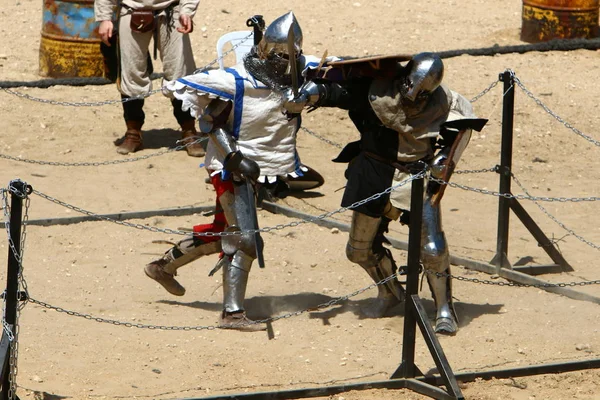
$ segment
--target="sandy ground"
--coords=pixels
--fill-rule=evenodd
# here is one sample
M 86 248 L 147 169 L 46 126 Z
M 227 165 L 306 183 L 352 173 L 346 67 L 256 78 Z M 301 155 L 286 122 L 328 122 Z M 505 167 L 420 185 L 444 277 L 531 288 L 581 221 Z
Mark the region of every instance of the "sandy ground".
M 388 379 L 401 362 L 404 311 L 401 307 L 382 319 L 364 319 L 359 308 L 376 295 L 366 274 L 344 258 L 346 233 L 308 223 L 264 233 L 266 268 L 252 270 L 246 305 L 252 318 L 290 316 L 273 322 L 273 340 L 264 333 L 245 333 L 213 329 L 221 307 L 220 276 L 207 277 L 217 257 L 203 259 L 181 269 L 179 277 L 188 293 L 175 299 L 143 274 L 143 266 L 169 247 L 152 243 L 153 239 L 178 240 L 180 236 L 161 232 L 210 220 L 204 215 L 175 216 L 160 216 L 130 221 L 134 226 L 101 221 L 27 228 L 23 273 L 32 299 L 91 317 L 82 319 L 33 303 L 27 304 L 20 315 L 17 392 L 21 399 L 49 399 L 186 398 L 291 389 Z M 1 92 L 0 180 L 5 187 L 13 178 L 28 182 L 38 193 L 30 195 L 29 219 L 73 217 L 77 211 L 43 198 L 39 193 L 98 214 L 212 205 L 213 193 L 198 160 L 176 151 L 153 157 L 179 138 L 168 100 L 157 94 L 146 101 L 145 150 L 135 154 L 146 158 L 124 164 L 111 142 L 125 132 L 119 103 L 91 107 L 47 104 Z M 522 86 L 516 88 L 513 172 L 527 191 L 548 201 L 519 201 L 575 270 L 537 277 L 553 283 L 598 281 L 597 253 L 600 236 L 596 203 L 600 175 L 597 130 L 600 120 L 597 103 L 600 54 L 596 51 L 579 50 L 480 57 L 462 56 L 445 60 L 447 85 L 472 99 L 498 80 L 499 73 L 512 69 Z M 521 1 L 448 0 L 428 3 L 404 0 L 271 2 L 202 2 L 192 39 L 198 67 L 214 61 L 216 38 L 228 31 L 244 29 L 247 17 L 262 13 L 267 21 L 293 9 L 304 29 L 306 53 L 362 56 L 520 44 Z M 456 336 L 439 338 L 455 374 L 599 358 L 599 305 L 535 289 L 454 281 L 454 293 L 461 329 Z M 453 255 L 487 264 L 496 254 L 498 199 L 498 175 L 494 173 L 455 174 L 452 181 L 474 189 L 449 188 L 443 202 L 445 228 Z M 37 81 L 42 4 L 38 1 L 22 0 L 4 4 L 0 12 L 0 75 L 4 81 Z M 554 375 L 541 375 L 460 384 L 467 399 L 600 399 L 600 373 L 593 369 Z M 308 194 L 283 199 L 278 203 L 315 216 L 338 208 L 344 183 L 342 166 L 331 162 L 339 148 L 301 131 L 298 142 L 303 161 L 325 175 L 326 185 Z M 490 169 L 499 163 L 502 105 L 502 82 L 473 103 L 478 115 L 490 120 L 483 132 L 475 134 L 458 168 L 464 170 Z M 36 98 L 65 102 L 100 102 L 119 98 L 114 85 L 14 90 Z M 321 109 L 305 117 L 303 126 L 340 145 L 358 137 L 344 112 Z M 511 264 L 546 265 L 552 262 L 512 213 L 508 258 Z M 323 399 L 424 399 L 409 390 L 352 391 Z M 421 336 L 417 334 L 416 364 L 424 373 L 436 368 Z M 284 225 L 297 220 L 263 211 L 259 213 L 261 227 Z M 59 166 L 14 161 L 4 156 L 61 163 L 109 161 L 99 166 Z M 460 277 L 490 280 L 490 275 L 455 265 L 452 272 Z M 598 284 L 571 288 L 595 298 L 600 297 Z M 389 236 L 406 242 L 408 230 L 395 223 Z M 431 317 L 435 310 L 426 284 L 420 294 Z M 358 291 L 357 295 L 316 311 L 307 310 Z M 556 119 L 526 94 L 524 88 L 575 131 Z M 175 327 L 169 330 L 130 327 L 126 324 Z M 407 262 L 405 251 L 393 250 L 399 263 Z M 348 224 L 349 212 L 331 217 Z M 513 182 L 514 194 L 525 193 Z

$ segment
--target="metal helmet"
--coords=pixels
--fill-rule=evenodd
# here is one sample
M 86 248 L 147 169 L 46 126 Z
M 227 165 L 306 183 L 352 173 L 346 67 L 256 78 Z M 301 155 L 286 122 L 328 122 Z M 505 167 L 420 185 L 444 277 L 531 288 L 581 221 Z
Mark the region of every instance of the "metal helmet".
M 266 29 L 260 42 L 257 47 L 257 54 L 262 59 L 269 59 L 278 56 L 284 58 L 289 58 L 288 42 L 290 29 L 293 33 L 293 44 L 295 56 L 299 56 L 301 52 L 303 39 L 302 31 L 294 14 L 290 11 L 274 20 Z
M 444 70 L 443 62 L 437 54 L 424 52 L 414 55 L 406 66 L 407 74 L 401 87 L 403 97 L 413 102 L 419 98 L 423 98 L 427 96 L 437 89 L 441 83 L 443 78 Z

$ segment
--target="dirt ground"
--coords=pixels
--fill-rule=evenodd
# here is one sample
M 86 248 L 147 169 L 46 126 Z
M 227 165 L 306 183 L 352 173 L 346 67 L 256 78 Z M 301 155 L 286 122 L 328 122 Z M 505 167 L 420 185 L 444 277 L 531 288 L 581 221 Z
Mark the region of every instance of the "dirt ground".
M 130 221 L 134 226 L 104 222 L 28 227 L 23 268 L 30 296 L 55 308 L 28 303 L 20 314 L 17 393 L 21 399 L 158 399 L 203 397 L 345 384 L 388 379 L 401 363 L 404 310 L 400 307 L 383 319 L 365 319 L 359 310 L 375 293 L 367 274 L 344 258 L 346 233 L 312 224 L 285 225 L 297 220 L 261 210 L 259 216 L 261 227 L 285 226 L 264 234 L 266 269 L 253 268 L 246 296 L 250 318 L 286 317 L 273 322 L 273 339 L 264 332 L 246 333 L 214 329 L 221 306 L 221 275 L 207 277 L 217 258 L 211 256 L 180 269 L 179 280 L 188 290 L 184 297 L 176 299 L 144 275 L 143 266 L 168 248 L 152 240 L 178 240 L 181 236 L 162 232 L 211 220 L 208 215 L 158 216 Z M 179 137 L 169 102 L 159 94 L 146 99 L 145 150 L 134 155 L 148 157 L 123 164 L 112 142 L 125 132 L 119 103 L 93 107 L 50 104 L 0 92 L 2 131 L 0 138 L 0 181 L 4 187 L 13 179 L 21 179 L 38 191 L 30 196 L 28 219 L 73 217 L 80 214 L 38 194 L 99 214 L 213 205 L 213 193 L 200 162 L 179 151 L 151 156 L 173 145 Z M 515 106 L 513 172 L 527 192 L 546 201 L 519 200 L 575 271 L 537 277 L 553 283 L 588 282 L 600 279 L 597 256 L 600 233 L 596 201 L 600 185 L 597 128 L 600 123 L 597 103 L 600 52 L 580 50 L 567 52 L 535 52 L 481 57 L 463 56 L 446 59 L 445 83 L 471 100 L 499 79 L 499 74 L 510 68 L 521 84 L 515 90 Z M 215 41 L 227 31 L 244 30 L 247 17 L 261 13 L 267 21 L 293 9 L 304 31 L 305 53 L 355 56 L 449 50 L 520 44 L 521 1 L 451 0 L 424 3 L 404 0 L 270 2 L 233 0 L 226 2 L 202 1 L 192 38 L 198 67 L 215 60 Z M 490 285 L 454 280 L 454 294 L 461 327 L 456 336 L 439 338 L 454 373 L 598 359 L 600 340 L 598 302 L 577 300 L 539 289 Z M 443 201 L 444 225 L 453 256 L 488 264 L 496 253 L 498 202 L 498 174 L 482 173 L 456 174 L 452 181 L 464 186 L 449 188 Z M 0 76 L 3 81 L 37 81 L 42 1 L 21 0 L 5 3 L 0 11 Z M 467 399 L 600 399 L 600 370 L 592 370 L 465 383 L 460 386 Z M 344 184 L 343 165 L 330 162 L 340 149 L 302 130 L 297 141 L 303 161 L 323 174 L 327 182 L 318 190 L 280 200 L 279 204 L 316 216 L 338 209 Z M 458 169 L 490 169 L 499 163 L 502 113 L 502 82 L 473 103 L 478 116 L 490 119 L 484 131 L 474 135 Z M 66 102 L 100 102 L 119 98 L 114 85 L 81 87 L 19 88 L 15 92 L 46 100 Z M 338 145 L 356 139 L 357 132 L 343 111 L 320 110 L 304 117 L 304 126 Z M 511 214 L 508 258 L 511 264 L 546 265 L 552 262 L 515 215 Z M 350 391 L 324 399 L 421 399 L 425 397 L 408 390 Z M 415 361 L 423 373 L 436 367 L 419 333 Z M 506 282 L 458 265 L 451 272 L 460 277 Z M 594 298 L 600 297 L 599 284 L 571 288 Z M 408 230 L 395 222 L 389 236 L 406 242 Z M 426 284 L 420 293 L 430 317 L 435 310 Z M 309 311 L 321 304 L 360 291 L 328 308 Z M 98 166 L 66 166 L 59 163 L 107 162 Z M 397 262 L 406 263 L 406 252 L 393 250 Z M 82 318 L 55 311 L 57 307 L 90 317 Z M 9 159 L 56 161 L 58 166 Z M 348 211 L 331 218 L 349 224 Z M 128 327 L 122 324 L 149 325 L 156 329 Z M 513 193 L 525 193 L 513 181 Z

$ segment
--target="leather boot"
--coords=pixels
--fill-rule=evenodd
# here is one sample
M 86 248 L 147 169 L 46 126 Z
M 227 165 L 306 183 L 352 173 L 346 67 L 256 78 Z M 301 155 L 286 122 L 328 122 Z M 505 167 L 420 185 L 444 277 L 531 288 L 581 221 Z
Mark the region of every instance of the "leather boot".
M 186 145 L 186 150 L 189 156 L 196 157 L 201 157 L 205 155 L 205 150 L 200 143 L 189 144 L 199 139 L 198 133 L 195 127 L 195 120 L 189 120 L 181 123 L 182 133 L 182 144 Z
M 117 141 L 115 141 L 115 145 L 117 145 L 117 152 L 124 155 L 135 152 L 142 149 L 142 134 L 141 130 L 143 123 L 138 121 L 129 120 L 126 121 L 127 129 L 123 138 Z
M 162 258 L 148 264 L 144 269 L 146 275 L 150 278 L 161 284 L 168 292 L 176 296 L 183 296 L 185 293 L 185 289 L 174 277 L 177 272 L 171 273 L 165 270 L 169 260 Z

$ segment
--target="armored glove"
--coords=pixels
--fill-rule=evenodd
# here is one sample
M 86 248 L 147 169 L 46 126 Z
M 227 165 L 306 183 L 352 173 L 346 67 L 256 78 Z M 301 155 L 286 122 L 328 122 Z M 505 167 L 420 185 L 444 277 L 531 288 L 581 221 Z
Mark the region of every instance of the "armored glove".
M 285 90 L 283 95 L 284 99 L 283 105 L 287 112 L 291 114 L 299 114 L 307 106 L 316 106 L 322 95 L 323 86 L 317 84 L 312 81 L 307 81 L 300 88 L 297 95 L 294 95 L 293 89 L 289 88 Z
M 228 154 L 225 158 L 224 163 L 224 167 L 227 171 L 241 175 L 241 177 L 254 183 L 257 181 L 260 175 L 260 167 L 255 161 L 243 156 L 241 151 L 237 150 Z
M 430 175 L 434 178 L 442 180 L 448 179 L 448 178 L 453 171 L 455 166 L 452 160 L 448 160 L 448 155 L 451 147 L 445 147 L 438 152 L 430 163 Z M 427 188 L 428 193 L 435 194 L 439 192 L 442 184 L 438 182 L 434 181 L 429 181 Z
M 443 148 L 438 152 L 430 163 L 431 173 L 432 176 L 439 179 L 443 179 L 447 173 L 449 169 L 451 174 L 455 166 L 453 162 L 448 160 L 448 154 L 450 151 L 450 146 Z

